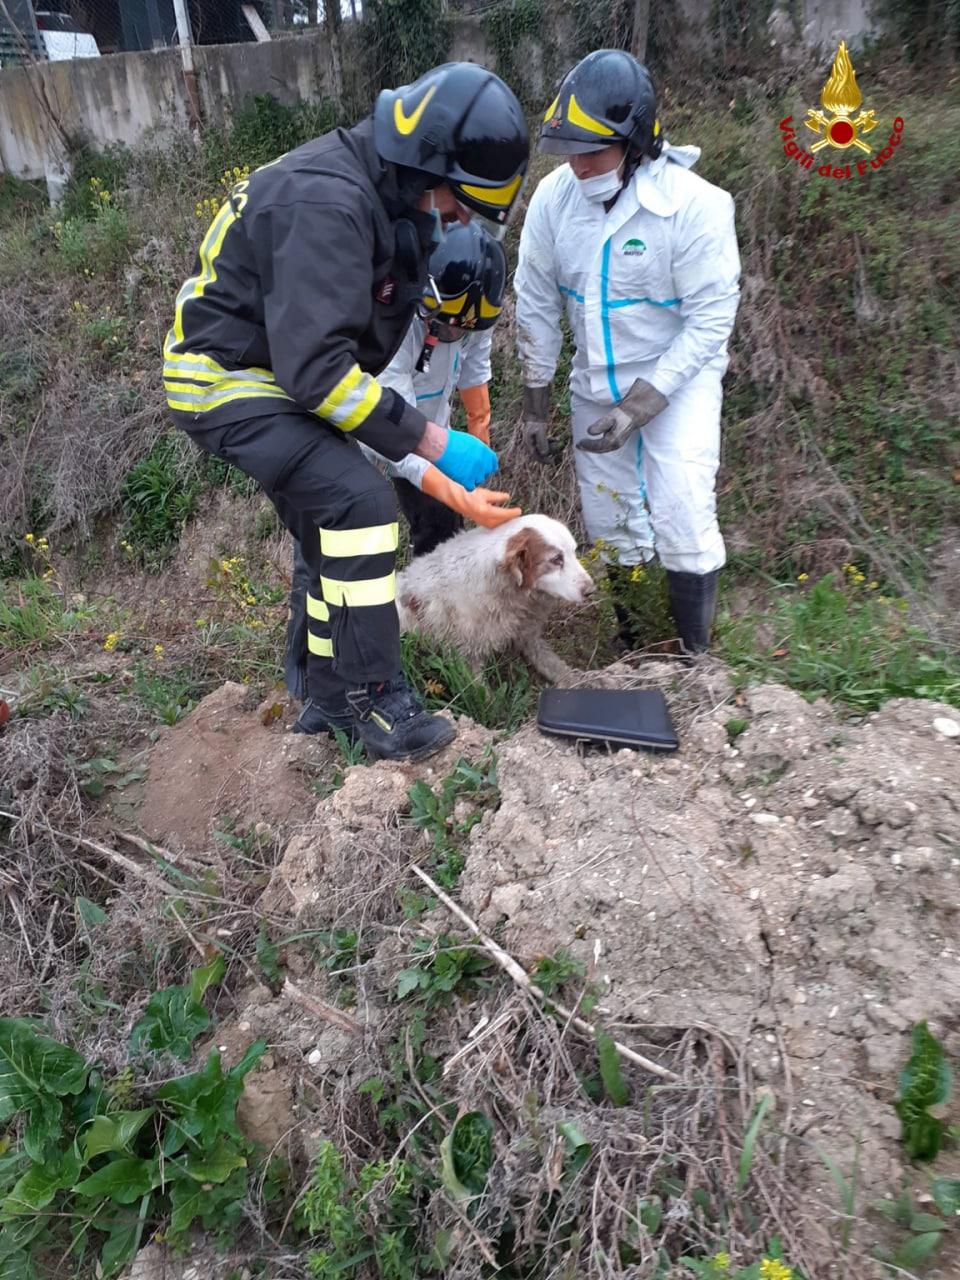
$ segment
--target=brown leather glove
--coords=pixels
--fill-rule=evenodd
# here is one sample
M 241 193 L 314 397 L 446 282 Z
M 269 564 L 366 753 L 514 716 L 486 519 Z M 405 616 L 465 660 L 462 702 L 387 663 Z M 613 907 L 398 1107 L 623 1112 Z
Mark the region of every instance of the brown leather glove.
M 467 415 L 468 432 L 489 446 L 491 442 L 490 433 L 490 424 L 491 414 L 488 385 L 484 383 L 470 387 L 460 388 L 459 393 Z
M 524 441 L 528 450 L 537 461 L 546 463 L 561 452 L 561 448 L 549 437 L 548 430 L 550 386 L 538 387 L 523 386 L 522 430 Z
M 469 492 L 460 485 L 445 476 L 435 466 L 429 466 L 422 477 L 421 490 L 464 517 L 486 528 L 493 528 L 521 515 L 523 511 L 518 507 L 508 508 L 503 505 L 511 500 L 508 493 L 478 487 Z
M 577 448 L 589 452 L 611 452 L 622 447 L 634 431 L 644 426 L 665 409 L 669 402 L 653 385 L 641 379 L 637 379 L 622 400 L 607 413 L 588 426 L 588 435 L 593 438 L 578 441 Z

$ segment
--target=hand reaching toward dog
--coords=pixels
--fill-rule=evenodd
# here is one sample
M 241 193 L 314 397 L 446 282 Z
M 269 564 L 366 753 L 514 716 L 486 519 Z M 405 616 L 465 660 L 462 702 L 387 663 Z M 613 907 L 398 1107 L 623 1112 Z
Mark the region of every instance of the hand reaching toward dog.
M 469 492 L 462 486 L 441 473 L 435 466 L 430 466 L 424 474 L 421 483 L 422 491 L 462 516 L 486 528 L 494 528 L 521 515 L 521 507 L 506 507 L 510 499 L 509 493 L 478 487 Z
M 442 428 L 429 421 L 423 436 L 414 453 L 430 462 L 448 477 L 468 491 L 472 491 L 498 470 L 499 464 L 496 453 L 479 439 L 463 431 Z

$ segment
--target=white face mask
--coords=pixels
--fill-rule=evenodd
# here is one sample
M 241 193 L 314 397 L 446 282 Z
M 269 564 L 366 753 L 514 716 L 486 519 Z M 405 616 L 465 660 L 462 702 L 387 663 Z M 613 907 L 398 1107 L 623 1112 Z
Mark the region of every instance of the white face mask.
M 594 176 L 576 179 L 580 191 L 585 199 L 592 204 L 601 204 L 613 198 L 619 192 L 622 182 L 622 163 L 616 169 Z
M 434 221 L 434 227 L 432 241 L 434 247 L 438 246 L 445 240 L 445 229 L 440 210 L 436 208 L 434 192 L 431 189 L 430 196 L 430 212 Z

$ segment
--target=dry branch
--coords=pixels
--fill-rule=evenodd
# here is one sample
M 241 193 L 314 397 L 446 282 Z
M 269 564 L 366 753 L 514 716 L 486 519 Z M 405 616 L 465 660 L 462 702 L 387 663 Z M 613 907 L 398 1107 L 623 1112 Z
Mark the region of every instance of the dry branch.
M 493 940 L 487 936 L 463 909 L 450 898 L 423 869 L 413 863 L 412 870 L 430 889 L 432 893 L 478 937 L 481 944 L 516 983 L 542 1003 L 547 1003 L 547 997 L 539 987 L 532 982 L 520 964 Z M 645 1057 L 619 1042 L 613 1041 L 616 1051 L 620 1057 L 663 1079 L 678 1083 L 680 1078 L 675 1073 Z M 550 1004 L 565 1021 L 586 1035 L 595 1036 L 597 1028 L 552 999 Z

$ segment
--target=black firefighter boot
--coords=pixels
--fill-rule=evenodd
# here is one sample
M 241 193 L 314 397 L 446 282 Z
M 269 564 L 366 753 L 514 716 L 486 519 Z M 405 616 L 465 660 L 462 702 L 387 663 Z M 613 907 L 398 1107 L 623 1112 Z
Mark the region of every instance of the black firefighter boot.
M 417 761 L 436 753 L 452 741 L 456 734 L 455 726 L 443 717 L 429 714 L 425 711 L 403 675 L 391 680 L 352 688 L 345 696 L 355 716 L 357 736 L 363 741 L 370 756 L 376 759 Z
M 667 570 L 667 576 L 670 605 L 684 652 L 689 655 L 705 652 L 709 648 L 711 628 L 715 615 L 719 569 L 700 575 L 693 573 Z

